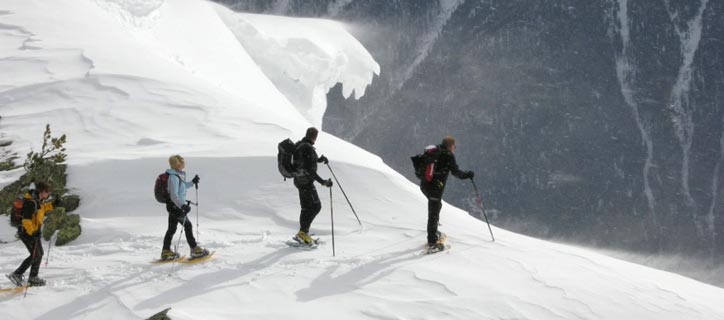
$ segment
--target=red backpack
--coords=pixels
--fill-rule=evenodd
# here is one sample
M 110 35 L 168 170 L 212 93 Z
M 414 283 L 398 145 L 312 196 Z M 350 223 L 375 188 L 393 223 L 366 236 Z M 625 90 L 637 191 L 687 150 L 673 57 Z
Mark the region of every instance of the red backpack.
M 419 154 L 411 157 L 415 171 L 416 177 L 427 182 L 431 182 L 434 175 L 435 168 L 435 164 L 439 156 L 439 152 L 438 147 L 434 145 L 429 145 L 431 146 L 426 147 L 423 154 Z
M 430 182 L 432 181 L 434 175 L 435 165 L 437 161 L 439 153 L 437 146 L 432 145 L 427 147 L 426 146 L 423 156 L 425 160 L 425 168 L 423 177 L 425 181 Z
M 12 209 L 10 220 L 12 226 L 18 226 L 21 224 L 22 220 L 22 210 L 24 202 L 24 199 L 22 195 L 18 197 L 17 197 L 13 200 L 13 204 Z
M 21 193 L 13 200 L 11 213 L 10 217 L 10 221 L 12 226 L 19 226 L 22 224 L 23 214 L 23 209 L 24 203 L 26 199 L 31 199 L 30 195 Z M 36 208 L 37 210 L 37 203 Z
M 168 191 L 168 185 L 169 173 L 165 172 L 157 176 L 155 183 L 154 190 L 154 195 L 156 200 L 161 203 L 166 203 L 170 201 L 170 195 Z M 179 184 L 182 182 L 179 176 L 175 175 L 179 178 Z

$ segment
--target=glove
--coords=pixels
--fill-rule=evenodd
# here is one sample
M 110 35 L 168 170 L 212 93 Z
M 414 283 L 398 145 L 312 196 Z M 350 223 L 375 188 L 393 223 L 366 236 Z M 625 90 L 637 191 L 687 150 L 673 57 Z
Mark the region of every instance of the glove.
M 180 208 L 183 213 L 184 214 L 188 214 L 191 210 L 190 206 L 187 204 L 185 204 L 180 207 L 182 208 Z
M 328 164 L 329 162 L 329 161 L 323 154 L 322 156 L 318 158 L 318 162 L 325 163 L 323 164 Z
M 323 182 L 324 187 L 325 186 L 331 188 L 333 185 L 332 179 L 329 179 Z
M 200 181 L 200 177 L 197 175 L 196 174 L 192 180 L 192 183 L 196 185 L 198 185 L 199 181 Z
M 469 179 L 473 179 L 475 174 L 474 173 L 473 171 L 467 171 L 466 174 L 466 178 Z

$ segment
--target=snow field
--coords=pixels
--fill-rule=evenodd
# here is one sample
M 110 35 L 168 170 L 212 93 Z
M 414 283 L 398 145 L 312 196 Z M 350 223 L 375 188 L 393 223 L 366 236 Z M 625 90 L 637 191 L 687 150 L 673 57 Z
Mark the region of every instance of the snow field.
M 359 98 L 379 68 L 363 47 L 336 23 L 320 20 L 235 14 L 215 4 L 197 0 L 152 1 L 130 0 L 5 0 L 0 6 L 0 66 L 5 76 L 0 77 L 0 131 L 13 141 L 12 149 L 21 155 L 36 147 L 46 122 L 56 134 L 68 134 L 69 186 L 82 197 L 82 236 L 67 246 L 52 249 L 50 263 L 40 274 L 48 280 L 48 287 L 29 289 L 28 298 L 0 294 L 0 312 L 4 319 L 143 319 L 170 306 L 172 319 L 293 319 L 307 317 L 326 319 L 724 319 L 723 290 L 686 278 L 595 254 L 582 249 L 541 241 L 494 228 L 497 242 L 491 243 L 486 225 L 458 209 L 445 204 L 441 215 L 442 229 L 449 235 L 450 251 L 428 256 L 419 254 L 425 241 L 426 201 L 416 186 L 388 167 L 378 157 L 328 134 L 319 134 L 318 152 L 327 156 L 363 222 L 360 228 L 337 186 L 333 187 L 336 257 L 332 257 L 329 189 L 318 186 L 323 209 L 311 228 L 326 243 L 316 250 L 302 251 L 283 244 L 298 230 L 299 207 L 296 189 L 278 174 L 274 157 L 277 143 L 284 138 L 300 139 L 308 126 L 320 123 L 326 104 L 321 97 L 332 84 L 343 82 L 345 94 Z M 167 221 L 165 209 L 152 198 L 151 184 L 167 166 L 167 156 L 178 153 L 186 157 L 188 175 L 200 174 L 198 230 L 195 207 L 190 214 L 201 245 L 217 252 L 212 261 L 176 266 L 151 264 L 159 255 Z M 0 268 L 10 273 L 28 254 L 19 242 L 0 244 Z M 0 173 L 0 184 L 6 185 L 19 176 L 19 170 Z M 0 223 L 0 239 L 12 241 L 14 230 Z M 320 165 L 320 175 L 326 179 L 332 175 Z M 188 253 L 188 247 L 182 238 L 179 252 Z M 197 200 L 192 188 L 187 199 Z M 468 183 L 451 178 L 450 183 Z

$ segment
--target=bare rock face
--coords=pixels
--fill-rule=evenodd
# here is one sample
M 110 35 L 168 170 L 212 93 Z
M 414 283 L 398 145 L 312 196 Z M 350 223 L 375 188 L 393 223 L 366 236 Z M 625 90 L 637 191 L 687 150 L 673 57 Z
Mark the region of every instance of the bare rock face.
M 171 320 L 171 318 L 167 316 L 168 311 L 172 310 L 170 309 L 172 308 L 168 308 L 148 318 L 147 320 Z

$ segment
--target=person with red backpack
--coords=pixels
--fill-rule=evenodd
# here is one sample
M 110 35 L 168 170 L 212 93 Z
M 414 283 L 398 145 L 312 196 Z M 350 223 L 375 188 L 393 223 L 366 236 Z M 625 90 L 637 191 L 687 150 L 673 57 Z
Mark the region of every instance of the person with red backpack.
M 53 205 L 49 200 L 51 186 L 42 180 L 35 183 L 35 190 L 31 190 L 31 197 L 24 200 L 22 207 L 22 217 L 21 224 L 18 228 L 18 236 L 30 254 L 13 273 L 6 275 L 16 286 L 23 286 L 24 274 L 30 267 L 30 272 L 27 284 L 29 286 L 44 286 L 46 283 L 44 279 L 38 277 L 40 265 L 44 253 L 43 251 L 41 237 L 41 229 L 45 213 L 53 209 Z
M 193 235 L 192 224 L 187 218 L 187 214 L 191 211 L 190 202 L 186 202 L 186 191 L 193 186 L 198 186 L 200 179 L 197 174 L 190 182 L 186 181 L 185 163 L 184 158 L 179 155 L 171 155 L 169 159 L 170 168 L 157 179 L 156 189 L 158 189 L 159 185 L 158 180 L 163 180 L 164 176 L 167 180 L 166 185 L 166 190 L 162 190 L 161 192 L 155 191 L 158 200 L 164 200 L 168 214 L 168 227 L 164 238 L 162 251 L 161 260 L 172 260 L 178 258 L 179 254 L 170 248 L 173 237 L 177 229 L 177 224 L 183 224 L 186 239 L 191 249 L 190 255 L 192 259 L 203 257 L 209 254 L 208 250 L 198 246 Z M 163 194 L 159 197 L 159 193 Z
M 428 147 L 422 157 L 426 165 L 424 168 L 424 175 L 421 180 L 420 186 L 421 190 L 428 200 L 427 242 L 430 249 L 440 251 L 445 249 L 444 244 L 438 241 L 444 235 L 438 229 L 439 216 L 442 205 L 442 198 L 449 173 L 460 179 L 472 179 L 475 172 L 459 170 L 454 154 L 456 148 L 455 139 L 451 136 L 446 136 L 440 145 Z

